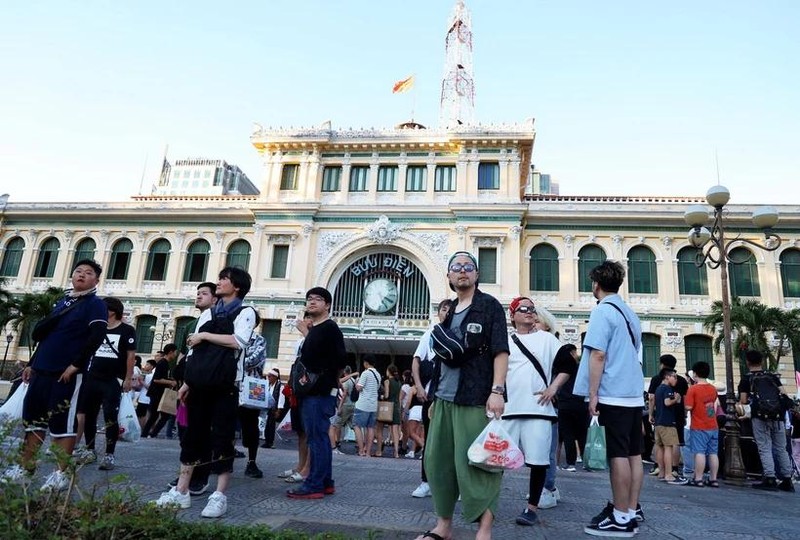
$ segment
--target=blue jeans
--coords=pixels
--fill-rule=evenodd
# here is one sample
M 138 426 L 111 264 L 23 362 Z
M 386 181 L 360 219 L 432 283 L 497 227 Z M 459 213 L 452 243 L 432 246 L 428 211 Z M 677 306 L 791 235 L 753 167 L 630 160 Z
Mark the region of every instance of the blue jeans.
M 550 463 L 546 475 L 545 483 L 544 487 L 552 492 L 556 488 L 555 484 L 557 464 L 556 461 L 556 453 L 558 445 L 558 422 L 552 424 L 551 440 L 550 453 Z
M 336 403 L 336 398 L 332 396 L 310 396 L 303 399 L 301 403 L 301 417 L 307 437 L 310 461 L 310 472 L 303 485 L 304 490 L 315 492 L 322 492 L 324 488 L 333 485 L 332 472 L 332 450 L 328 433 L 330 425 L 330 418 L 335 415 Z
M 680 451 L 684 466 L 683 467 L 683 476 L 688 477 L 686 478 L 694 477 L 694 453 L 701 453 L 699 452 L 694 452 L 692 445 L 692 430 L 685 426 L 684 431 L 684 437 L 685 445 L 680 447 Z

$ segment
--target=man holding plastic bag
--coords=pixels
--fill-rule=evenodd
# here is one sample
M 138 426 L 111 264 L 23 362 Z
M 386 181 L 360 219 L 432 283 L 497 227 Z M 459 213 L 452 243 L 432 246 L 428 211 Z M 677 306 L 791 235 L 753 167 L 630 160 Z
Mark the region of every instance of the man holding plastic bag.
M 549 332 L 536 330 L 536 311 L 533 300 L 526 297 L 517 297 L 510 303 L 509 314 L 515 330 L 509 338 L 510 353 L 508 362 L 507 389 L 508 400 L 503 417 L 503 424 L 514 442 L 520 447 L 524 455 L 524 462 L 530 469 L 528 505 L 516 519 L 516 524 L 530 526 L 538 523 L 537 510 L 550 461 L 550 452 L 553 423 L 557 422 L 558 418 L 553 402 L 558 390 L 569 378 L 569 365 L 557 365 L 555 359 L 561 345 L 557 338 Z
M 426 440 L 425 465 L 437 519 L 435 528 L 418 536 L 416 540 L 452 538 L 452 518 L 456 501 L 461 494 L 463 518 L 468 522 L 480 522 L 476 539 L 491 538 L 491 529 L 498 502 L 502 476 L 468 464 L 468 449 L 491 418 L 500 418 L 504 409 L 504 395 L 508 360 L 508 340 L 506 320 L 502 306 L 495 298 L 478 290 L 478 260 L 468 252 L 456 252 L 448 261 L 448 279 L 450 288 L 457 293 L 457 300 L 453 301 L 446 319 L 432 330 L 431 346 L 436 356 L 430 394 L 436 399 L 432 406 L 430 433 Z
M 620 263 L 607 260 L 590 271 L 593 293 L 598 302 L 590 317 L 588 328 L 583 341 L 583 356 L 576 377 L 574 394 L 589 397 L 589 414 L 599 417 L 599 424 L 605 428 L 607 456 L 609 464 L 613 499 L 583 530 L 589 535 L 613 537 L 632 537 L 638 530 L 637 522 L 644 520 L 639 500 L 643 477 L 641 454 L 642 440 L 643 376 L 639 353 L 641 346 L 641 326 L 638 318 L 617 293 L 625 277 L 625 271 Z

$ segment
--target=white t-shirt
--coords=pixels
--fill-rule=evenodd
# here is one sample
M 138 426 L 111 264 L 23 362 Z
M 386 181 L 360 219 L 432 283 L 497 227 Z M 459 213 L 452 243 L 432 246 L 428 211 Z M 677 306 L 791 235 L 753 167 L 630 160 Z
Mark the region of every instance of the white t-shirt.
M 513 340 L 509 336 L 509 350 L 508 373 L 506 379 L 506 386 L 508 401 L 505 406 L 503 418 L 513 415 L 534 415 L 552 417 L 557 417 L 557 413 L 551 402 L 541 406 L 535 393 L 544 391 L 547 386 L 529 359 L 522 353 Z M 548 378 L 548 382 L 552 382 L 552 369 L 555 357 L 561 346 L 559 340 L 549 332 L 539 331 L 529 334 L 516 334 L 520 341 L 538 360 Z
M 361 373 L 357 385 L 359 388 L 359 397 L 355 404 L 356 409 L 368 412 L 377 412 L 378 406 L 378 395 L 380 384 L 380 375 L 374 368 L 370 368 Z
M 150 404 L 150 398 L 146 395 L 149 388 L 154 375 L 153 369 L 144 376 L 143 386 L 138 395 L 138 404 Z

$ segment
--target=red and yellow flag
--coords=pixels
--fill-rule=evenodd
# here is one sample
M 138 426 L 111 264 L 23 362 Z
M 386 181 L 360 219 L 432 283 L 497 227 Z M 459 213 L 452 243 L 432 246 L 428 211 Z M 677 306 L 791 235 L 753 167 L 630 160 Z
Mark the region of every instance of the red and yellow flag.
M 392 92 L 395 93 L 400 93 L 405 92 L 409 90 L 413 87 L 414 83 L 414 77 L 413 75 L 405 79 L 399 81 L 394 84 Z

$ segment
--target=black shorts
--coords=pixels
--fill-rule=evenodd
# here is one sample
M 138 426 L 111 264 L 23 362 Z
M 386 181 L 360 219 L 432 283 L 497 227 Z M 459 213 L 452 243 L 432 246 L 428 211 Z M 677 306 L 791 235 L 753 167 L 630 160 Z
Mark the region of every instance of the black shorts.
M 60 374 L 48 374 L 34 371 L 23 404 L 23 420 L 26 431 L 49 431 L 53 438 L 75 437 L 77 406 L 83 375 L 75 374 L 68 383 L 59 382 Z
M 138 403 L 136 407 L 136 413 L 138 418 L 142 418 L 146 416 L 148 412 L 149 408 L 149 403 Z
M 598 404 L 599 422 L 605 429 L 607 453 L 607 458 L 625 458 L 642 455 L 642 407 L 626 407 L 602 404 Z
M 304 427 L 302 421 L 302 417 L 300 409 L 300 406 L 296 407 L 291 407 L 290 412 L 290 416 L 291 430 L 301 435 L 305 433 Z

